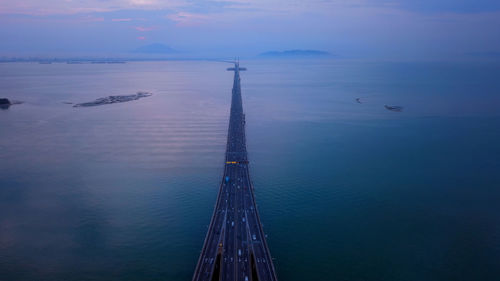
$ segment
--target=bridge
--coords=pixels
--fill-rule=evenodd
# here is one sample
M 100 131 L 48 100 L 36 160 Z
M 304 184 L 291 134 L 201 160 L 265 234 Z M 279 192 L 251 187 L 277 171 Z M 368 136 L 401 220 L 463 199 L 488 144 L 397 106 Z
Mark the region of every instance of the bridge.
M 201 253 L 192 280 L 197 281 L 203 280 L 212 281 L 226 280 L 257 281 L 277 280 L 275 270 L 262 227 L 256 205 L 254 195 L 252 183 L 250 179 L 246 146 L 245 125 L 245 116 L 243 111 L 240 82 L 240 71 L 247 69 L 239 67 L 239 62 L 235 62 L 235 66 L 227 69 L 234 72 L 234 77 L 226 153 L 223 179 L 219 189 L 218 197 Z

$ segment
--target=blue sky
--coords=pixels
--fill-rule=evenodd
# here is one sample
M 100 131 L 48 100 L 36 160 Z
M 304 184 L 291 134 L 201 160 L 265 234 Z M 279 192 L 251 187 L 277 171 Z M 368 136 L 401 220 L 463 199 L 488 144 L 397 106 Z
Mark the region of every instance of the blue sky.
M 346 58 L 403 59 L 450 59 L 475 56 L 500 54 L 500 1 L 486 0 L 341 0 L 238 0 L 226 1 L 204 0 L 198 1 L 188 0 L 0 0 L 0 56 L 27 55 L 67 56 L 74 55 L 122 56 L 138 47 L 153 43 L 162 43 L 180 51 L 175 55 L 186 57 L 213 57 L 252 56 L 264 51 L 294 49 L 313 49 L 324 50 Z

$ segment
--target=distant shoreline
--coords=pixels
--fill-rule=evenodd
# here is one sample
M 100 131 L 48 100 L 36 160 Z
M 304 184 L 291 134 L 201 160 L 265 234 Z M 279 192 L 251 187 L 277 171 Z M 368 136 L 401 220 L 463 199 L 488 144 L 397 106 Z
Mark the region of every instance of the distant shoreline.
M 328 52 L 319 50 L 307 50 L 293 49 L 295 50 L 275 51 L 270 51 L 259 54 L 260 59 L 261 58 L 321 58 L 331 56 L 333 55 Z
M 5 58 L 0 58 L 0 63 L 17 63 L 15 62 L 26 63 L 53 64 L 124 64 L 130 62 L 143 62 L 166 61 L 203 61 L 226 62 L 231 59 L 225 58 L 206 58 L 200 57 L 188 58 L 184 57 L 174 58 L 163 58 L 159 57 L 143 58 L 129 58 L 125 57 L 115 58 L 81 58 L 75 57 L 71 58 L 45 58 L 29 57 L 25 58 L 21 57 Z M 282 56 L 261 56 L 261 55 L 249 57 L 245 57 L 244 60 L 280 59 L 302 58 L 306 59 L 311 58 L 333 58 L 333 56 L 329 54 L 330 55 L 311 55 L 289 56 L 288 55 Z

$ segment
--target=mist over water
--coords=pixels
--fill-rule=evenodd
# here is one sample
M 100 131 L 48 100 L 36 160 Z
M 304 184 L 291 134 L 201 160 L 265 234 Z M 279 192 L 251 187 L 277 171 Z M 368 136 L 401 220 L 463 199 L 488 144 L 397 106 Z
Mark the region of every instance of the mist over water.
M 500 179 L 500 83 L 498 78 L 500 63 L 375 63 L 327 60 L 256 60 L 241 63 L 249 69 L 241 74 L 251 173 L 260 214 L 279 278 L 285 280 L 494 280 L 500 275 L 500 216 L 498 210 Z M 0 111 L 0 271 L 2 280 L 189 280 L 192 276 L 215 203 L 223 167 L 233 73 L 225 70 L 227 64 L 206 61 L 138 62 L 117 65 L 0 63 L 0 96 L 25 102 Z M 153 96 L 134 101 L 88 108 L 75 108 L 63 102 L 83 103 L 111 95 L 130 95 L 139 91 L 152 92 Z M 403 106 L 403 112 L 393 112 L 384 108 L 384 104 Z

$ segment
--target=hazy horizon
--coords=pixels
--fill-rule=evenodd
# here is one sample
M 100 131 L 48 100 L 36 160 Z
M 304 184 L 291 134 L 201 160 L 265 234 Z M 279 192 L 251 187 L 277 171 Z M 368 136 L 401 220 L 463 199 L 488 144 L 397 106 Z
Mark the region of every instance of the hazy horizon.
M 65 1 L 48 0 L 43 2 L 32 0 L 13 2 L 2 0 L 0 4 L 0 22 L 4 27 L 0 32 L 3 39 L 0 45 L 0 57 L 25 56 L 52 56 L 137 57 L 135 49 L 159 42 L 177 51 L 167 56 L 177 58 L 202 57 L 206 58 L 239 56 L 244 57 L 253 57 L 263 52 L 299 49 L 326 51 L 340 58 L 416 60 L 500 59 L 500 36 L 497 31 L 500 26 L 500 3 L 488 0 L 476 1 L 413 1 L 405 0 L 347 1 L 343 0 L 294 2 L 277 0 L 267 1 L 195 1 L 179 0 L 171 1 L 139 0 L 121 1 L 117 0 Z

